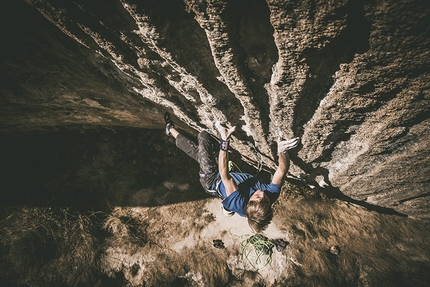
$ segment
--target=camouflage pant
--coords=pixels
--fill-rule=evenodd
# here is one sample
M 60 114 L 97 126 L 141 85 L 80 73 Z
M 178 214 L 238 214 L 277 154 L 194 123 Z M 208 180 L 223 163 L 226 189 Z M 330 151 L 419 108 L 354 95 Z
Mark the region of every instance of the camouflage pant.
M 176 139 L 176 146 L 198 162 L 200 167 L 199 175 L 200 177 L 200 181 L 206 192 L 214 196 L 220 197 L 217 193 L 211 190 L 213 184 L 217 178 L 216 177 L 218 173 L 218 165 L 214 154 L 218 150 L 214 147 L 216 147 L 217 142 L 207 131 L 203 131 L 198 134 L 197 140 L 198 144 L 187 138 L 181 134 L 178 135 Z

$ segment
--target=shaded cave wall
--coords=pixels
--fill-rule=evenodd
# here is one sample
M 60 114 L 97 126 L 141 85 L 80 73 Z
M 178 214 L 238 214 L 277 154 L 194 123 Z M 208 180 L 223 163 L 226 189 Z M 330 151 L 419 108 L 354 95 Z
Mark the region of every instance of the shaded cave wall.
M 213 122 L 217 120 L 239 127 L 231 146 L 243 155 L 243 160 L 254 167 L 263 164 L 265 170 L 272 171 L 276 162 L 276 138 L 300 136 L 303 144 L 292 154 L 291 176 L 328 191 L 334 196 L 389 208 L 416 218 L 429 219 L 429 134 L 429 63 L 430 15 L 427 1 L 298 1 L 182 1 L 174 0 L 152 1 L 46 1 L 27 0 L 23 1 L 8 1 L 1 13 L 3 39 L 0 56 L 0 130 L 3 137 L 12 137 L 35 132 L 43 133 L 75 128 L 89 128 L 94 126 L 163 129 L 163 113 L 170 110 L 178 127 L 192 135 L 206 128 L 215 133 Z
M 198 176 L 198 165 L 192 162 L 186 154 L 175 147 L 173 139 L 159 141 L 165 137 L 163 131 L 125 127 L 106 128 L 100 127 L 85 128 L 74 129 L 69 128 L 47 133 L 39 133 L 5 139 L 0 139 L 0 168 L 1 172 L 0 177 L 1 186 L 0 201 L 3 206 L 54 207 L 71 207 L 81 211 L 94 210 L 108 212 L 115 206 L 141 206 L 145 207 L 167 205 L 175 203 L 194 201 L 210 197 L 202 191 Z

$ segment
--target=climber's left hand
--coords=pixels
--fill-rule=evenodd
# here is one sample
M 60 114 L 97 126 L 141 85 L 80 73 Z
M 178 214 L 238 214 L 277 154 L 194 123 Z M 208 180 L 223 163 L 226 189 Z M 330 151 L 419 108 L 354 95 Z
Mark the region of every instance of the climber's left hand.
M 300 142 L 300 138 L 298 137 L 292 139 L 281 141 L 280 140 L 277 144 L 278 148 L 278 153 L 284 153 L 291 149 L 295 148 L 298 144 Z

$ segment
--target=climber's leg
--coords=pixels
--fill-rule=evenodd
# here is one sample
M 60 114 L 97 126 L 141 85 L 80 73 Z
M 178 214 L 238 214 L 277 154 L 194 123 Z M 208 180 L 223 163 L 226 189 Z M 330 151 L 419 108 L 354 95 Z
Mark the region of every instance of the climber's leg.
M 198 145 L 183 135 L 179 133 L 176 136 L 176 146 L 198 162 L 200 167 L 199 175 L 201 184 L 204 188 L 205 192 L 213 196 L 220 197 L 220 194 L 213 190 L 212 189 L 218 172 L 218 168 L 217 163 L 215 159 L 214 152 L 214 141 L 212 137 L 205 131 L 198 134 Z M 173 127 L 170 131 L 173 137 L 177 131 Z
M 200 174 L 200 181 L 202 185 L 206 191 L 210 190 L 216 178 L 218 171 L 218 167 L 217 162 L 215 158 L 215 141 L 213 137 L 206 131 L 201 131 L 198 136 L 198 154 L 197 156 L 200 167 L 199 176 Z
M 212 188 L 218 172 L 218 166 L 215 157 L 215 145 L 217 142 L 208 132 L 204 131 L 200 132 L 197 139 L 198 141 L 198 146 L 197 144 L 180 133 L 175 129 L 174 124 L 169 114 L 166 112 L 164 118 L 166 122 L 166 135 L 172 135 L 176 140 L 176 146 L 199 163 L 200 169 L 199 173 L 200 181 L 206 192 L 212 195 L 220 197 L 218 193 L 211 190 Z
M 181 134 L 175 129 L 173 120 L 171 119 L 170 115 L 167 111 L 164 116 L 165 122 L 166 122 L 166 126 L 165 131 L 167 135 L 169 135 L 173 136 L 176 140 L 176 146 L 183 151 L 192 158 L 198 162 L 198 156 L 197 158 L 198 149 L 197 145 L 191 140 Z
M 198 162 L 199 162 L 198 157 L 198 147 L 194 142 L 178 132 L 173 128 L 171 129 L 170 130 L 171 134 L 176 138 L 176 146 L 183 151 L 189 156 Z

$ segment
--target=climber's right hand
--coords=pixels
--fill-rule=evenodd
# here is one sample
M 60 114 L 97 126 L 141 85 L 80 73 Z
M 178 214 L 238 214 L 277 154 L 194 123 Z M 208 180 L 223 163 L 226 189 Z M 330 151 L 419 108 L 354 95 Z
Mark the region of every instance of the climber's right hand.
M 215 126 L 220 134 L 221 139 L 225 141 L 229 139 L 234 131 L 235 131 L 236 126 L 230 127 L 228 130 L 225 126 L 224 128 L 219 121 L 216 121 Z

